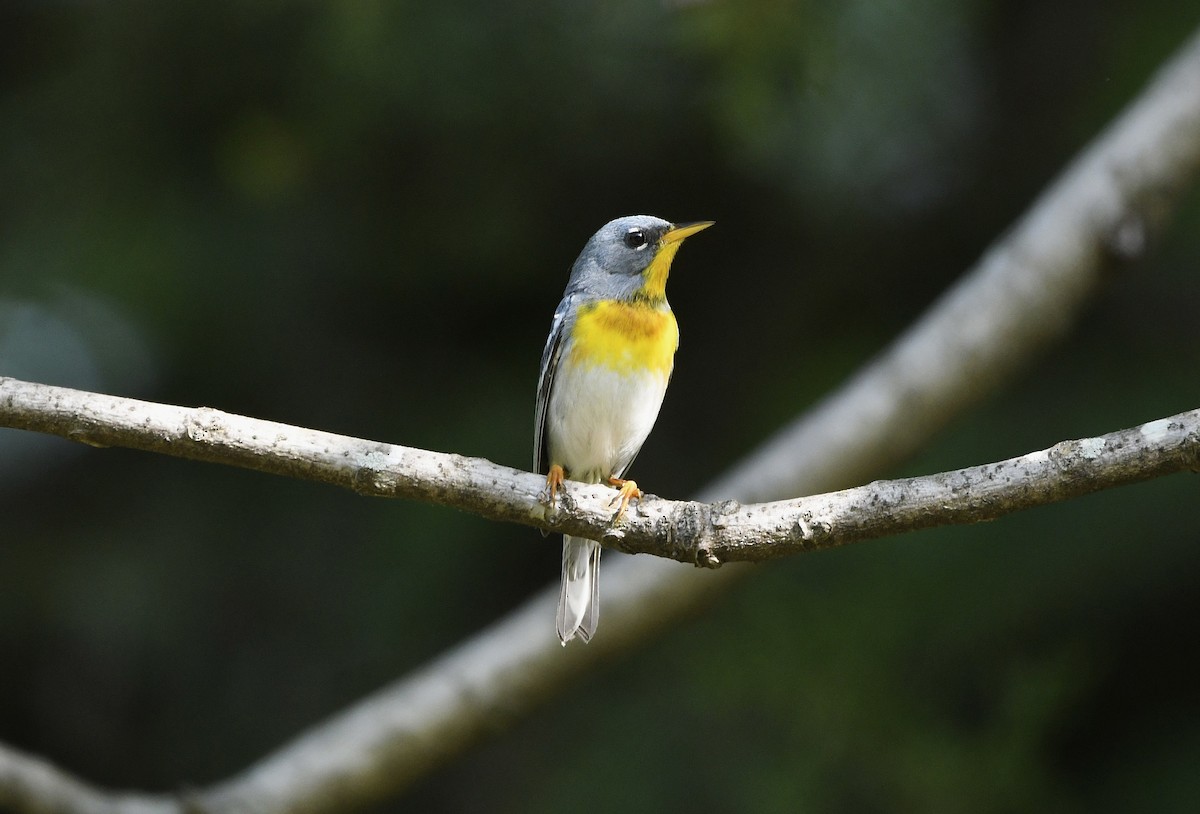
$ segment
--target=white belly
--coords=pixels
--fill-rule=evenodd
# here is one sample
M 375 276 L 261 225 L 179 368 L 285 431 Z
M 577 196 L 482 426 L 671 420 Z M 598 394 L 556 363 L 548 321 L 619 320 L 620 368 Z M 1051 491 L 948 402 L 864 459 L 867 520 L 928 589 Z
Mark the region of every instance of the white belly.
M 572 479 L 592 482 L 604 480 L 627 467 L 646 439 L 657 417 L 667 387 L 667 376 L 649 373 L 623 373 L 601 366 L 561 369 L 555 379 L 548 409 L 547 426 L 549 459 L 553 463 L 560 463 Z

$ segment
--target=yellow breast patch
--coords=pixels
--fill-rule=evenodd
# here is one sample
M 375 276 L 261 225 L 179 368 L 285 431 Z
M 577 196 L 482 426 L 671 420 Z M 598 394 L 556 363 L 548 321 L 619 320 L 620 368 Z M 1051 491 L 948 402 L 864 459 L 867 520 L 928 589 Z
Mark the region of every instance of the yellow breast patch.
M 569 361 L 579 364 L 601 366 L 621 371 L 656 371 L 668 376 L 673 366 L 673 357 L 678 345 L 678 330 L 676 321 L 671 311 L 645 305 L 608 300 L 582 306 L 579 311 L 573 333 L 573 343 L 569 353 Z

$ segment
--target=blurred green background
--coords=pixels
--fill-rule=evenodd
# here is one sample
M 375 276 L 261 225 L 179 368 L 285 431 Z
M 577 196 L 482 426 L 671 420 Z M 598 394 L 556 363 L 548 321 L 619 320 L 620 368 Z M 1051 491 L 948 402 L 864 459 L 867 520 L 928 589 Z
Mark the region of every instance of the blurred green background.
M 633 474 L 656 494 L 684 497 L 868 360 L 978 257 L 1075 153 L 1129 101 L 1200 20 L 1200 10 L 1172 0 L 843 2 L 175 3 L 17 2 L 0 6 L 0 375 L 197 406 L 529 466 L 537 360 L 571 262 L 592 232 L 611 217 L 638 212 L 719 222 L 681 252 L 668 290 L 683 332 L 672 389 Z M 775 563 L 641 653 L 605 668 L 380 810 L 595 811 L 1193 811 L 1200 799 L 1200 671 L 1195 653 L 1200 551 L 1195 479 L 1176 477 L 964 529 L 940 530 Z M 214 782 L 468 635 L 558 577 L 558 540 L 439 508 L 384 501 L 238 470 L 0 430 L 0 738 L 104 785 L 164 791 Z M 894 475 L 927 472 L 991 460 L 1199 407 L 1200 196 L 1193 193 L 1151 259 L 1113 280 L 1070 337 Z

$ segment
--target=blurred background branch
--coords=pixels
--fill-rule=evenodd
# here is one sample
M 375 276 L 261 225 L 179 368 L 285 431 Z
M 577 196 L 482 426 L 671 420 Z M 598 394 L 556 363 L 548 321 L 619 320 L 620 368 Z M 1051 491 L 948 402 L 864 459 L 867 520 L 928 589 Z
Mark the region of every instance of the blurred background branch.
M 5 4 L 0 14 L 0 368 L 6 376 L 164 403 L 217 404 L 233 412 L 528 466 L 537 359 L 571 259 L 600 222 L 635 211 L 721 223 L 670 283 L 684 339 L 663 413 L 632 474 L 655 493 L 755 500 L 965 466 L 1195 407 L 1200 196 L 1194 193 L 1194 79 L 1178 61 L 1022 216 L 1044 182 L 1125 106 L 1200 17 L 1177 3 L 967 0 L 709 3 L 673 8 L 626 2 L 455 7 L 424 4 L 232 4 L 185 0 L 170 4 Z M 587 649 L 550 646 L 555 547 L 527 529 L 415 504 L 360 500 L 342 490 L 115 450 L 97 456 L 59 439 L 0 429 L 0 739 L 89 779 L 89 788 L 200 789 L 201 802 L 332 811 L 406 792 L 405 809 L 543 812 L 635 810 L 1193 810 L 1199 797 L 1200 666 L 1191 655 L 1200 563 L 1193 483 L 1173 477 L 979 525 L 718 573 L 615 555 L 606 573 L 603 632 Z M 1011 223 L 972 275 L 953 281 Z
M 20 752 L 0 742 L 0 805 L 6 811 L 35 814 L 179 814 L 187 810 L 178 799 L 162 795 L 111 792 L 88 785 L 46 761 Z

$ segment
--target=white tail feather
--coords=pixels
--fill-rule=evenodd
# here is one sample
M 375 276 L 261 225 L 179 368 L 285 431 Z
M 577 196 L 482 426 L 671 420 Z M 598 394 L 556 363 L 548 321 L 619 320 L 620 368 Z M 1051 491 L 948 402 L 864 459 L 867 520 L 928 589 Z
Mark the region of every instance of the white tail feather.
M 596 628 L 598 617 L 598 572 L 602 547 L 597 543 L 588 539 L 565 536 L 563 544 L 561 589 L 556 621 L 557 633 L 563 645 L 577 636 L 584 642 L 589 641 Z

